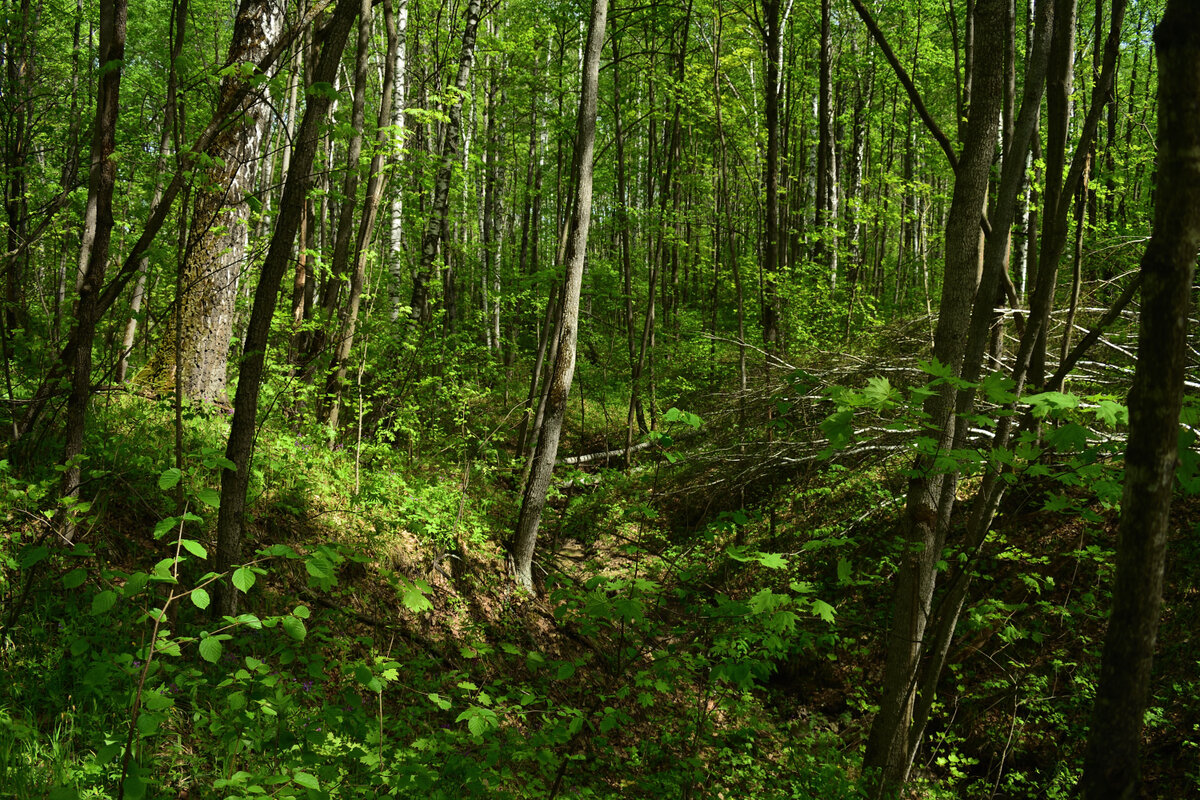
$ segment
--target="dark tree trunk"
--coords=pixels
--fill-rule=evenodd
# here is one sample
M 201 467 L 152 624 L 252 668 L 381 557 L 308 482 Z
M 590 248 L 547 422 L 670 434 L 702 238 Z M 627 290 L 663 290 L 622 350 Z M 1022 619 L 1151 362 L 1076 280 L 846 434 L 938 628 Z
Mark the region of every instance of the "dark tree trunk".
M 312 167 L 320 140 L 320 133 L 331 99 L 326 92 L 310 93 L 280 204 L 280 213 L 261 272 L 245 340 L 226 456 L 236 467 L 222 470 L 221 499 L 217 526 L 216 571 L 224 573 L 240 562 L 246 498 L 257 418 L 259 392 L 264 370 L 269 330 L 283 276 L 287 269 L 307 194 L 313 181 Z M 360 0 L 339 0 L 324 31 L 324 40 L 312 83 L 332 84 L 351 28 L 361 5 Z M 236 592 L 228 578 L 216 584 L 215 613 L 226 616 L 237 612 Z
M 1186 343 L 1194 268 L 1200 243 L 1200 6 L 1188 0 L 1170 0 L 1155 34 L 1159 67 L 1158 134 L 1159 177 L 1153 233 L 1140 267 L 1144 276 L 1137 366 L 1129 399 L 1130 425 L 1113 602 L 1102 662 L 1100 681 L 1090 727 L 1080 791 L 1085 800 L 1108 798 L 1130 800 L 1139 796 L 1139 750 L 1161 604 L 1170 505 L 1175 482 L 1179 417 L 1187 360 Z
M 127 13 L 126 0 L 105 0 L 100 7 L 99 64 L 108 68 L 100 71 L 89 168 L 88 213 L 89 229 L 81 238 L 91 245 L 81 257 L 82 269 L 79 277 L 75 319 L 73 365 L 71 391 L 68 402 L 61 490 L 63 498 L 72 500 L 78 498 L 87 409 L 91 392 L 92 352 L 97 323 L 104 310 L 101 296 L 113 226 L 113 198 L 117 167 L 114 157 L 125 46 Z M 68 540 L 73 537 L 73 526 L 68 518 L 65 535 Z
M 443 244 L 443 231 L 447 224 L 450 187 L 454 169 L 457 164 L 462 135 L 462 105 L 465 101 L 481 9 L 480 0 L 469 0 L 466 10 L 466 17 L 455 86 L 456 90 L 447 110 L 449 119 L 443 141 L 440 162 L 435 181 L 432 199 L 422 238 L 421 256 L 413 286 L 411 312 L 414 321 L 425 324 L 432 320 L 433 308 L 430 292 L 436 261 Z

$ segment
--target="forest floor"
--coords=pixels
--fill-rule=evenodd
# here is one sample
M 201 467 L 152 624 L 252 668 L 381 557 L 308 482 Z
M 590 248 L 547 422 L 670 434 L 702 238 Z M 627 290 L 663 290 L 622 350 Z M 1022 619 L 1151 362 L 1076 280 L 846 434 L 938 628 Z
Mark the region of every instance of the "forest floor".
M 528 596 L 511 581 L 503 548 L 519 503 L 506 469 L 467 458 L 412 459 L 390 447 L 331 448 L 282 426 L 261 435 L 247 551 L 269 552 L 240 610 L 264 624 L 213 625 L 198 603 L 175 602 L 160 629 L 148 627 L 169 583 L 154 564 L 169 550 L 160 522 L 172 506 L 160 475 L 170 449 L 170 408 L 134 398 L 109 402 L 91 460 L 101 486 L 81 537 L 86 551 L 40 557 L 41 527 L 32 513 L 50 485 L 4 476 L 9 499 L 4 669 L 10 679 L 0 699 L 0 773 L 17 797 L 427 796 L 432 797 L 858 797 L 858 765 L 873 712 L 898 551 L 895 530 L 904 488 L 902 451 L 787 460 L 722 484 L 711 477 L 738 471 L 748 459 L 737 448 L 678 417 L 630 473 L 593 467 L 565 470 L 543 521 L 537 561 L 542 591 Z M 1098 666 L 1114 560 L 1116 512 L 1073 467 L 1026 479 L 1009 494 L 980 559 L 917 770 L 913 797 L 1068 797 L 1078 771 Z M 1197 659 L 1200 498 L 1184 497 L 1175 506 L 1165 608 L 1145 744 L 1146 797 L 1184 797 L 1200 790 L 1200 664 Z M 183 479 L 199 513 L 193 540 L 210 552 L 211 511 L 201 503 L 225 423 L 219 416 L 190 419 L 186 447 L 196 454 Z M 184 564 L 175 548 L 179 585 L 202 584 L 200 560 Z M 578 449 L 620 438 L 613 432 L 576 441 Z M 158 666 L 147 671 L 146 642 L 156 636 Z

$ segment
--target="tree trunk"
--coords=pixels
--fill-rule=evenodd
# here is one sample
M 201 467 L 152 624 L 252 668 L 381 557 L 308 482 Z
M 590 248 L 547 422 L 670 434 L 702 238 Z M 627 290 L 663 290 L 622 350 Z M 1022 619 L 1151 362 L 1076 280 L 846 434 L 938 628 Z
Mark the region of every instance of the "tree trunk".
M 408 0 L 398 0 L 396 11 L 398 44 L 394 61 L 395 84 L 392 122 L 395 132 L 395 154 L 393 160 L 393 171 L 399 173 L 404 160 L 404 141 L 406 137 L 406 121 L 405 106 L 407 90 Z M 402 311 L 401 290 L 405 275 L 405 262 L 402 256 L 403 248 L 403 206 L 405 187 L 398 181 L 394 189 L 390 212 L 390 228 L 388 265 L 391 276 L 390 290 L 391 302 L 391 317 L 394 322 L 399 319 Z
M 538 530 L 555 461 L 575 364 L 579 300 L 591 214 L 593 161 L 595 140 L 600 58 L 604 37 L 608 0 L 594 0 L 588 31 L 583 70 L 573 163 L 574 193 L 566 259 L 567 272 L 559 329 L 560 342 L 552 373 L 546 413 L 534 460 L 534 467 L 523 498 L 512 558 L 516 580 L 528 591 L 534 592 L 532 564 Z
M 763 89 L 765 93 L 765 119 L 767 130 L 767 145 L 764 164 L 765 198 L 763 224 L 762 262 L 763 276 L 762 337 L 768 353 L 774 353 L 779 341 L 779 302 L 776 289 L 778 276 L 778 186 L 780 137 L 779 126 L 779 76 L 781 44 L 781 12 L 779 0 L 761 0 L 763 55 L 765 70 Z
M 818 105 L 817 201 L 815 226 L 817 238 L 814 258 L 825 267 L 831 289 L 836 288 L 838 267 L 837 216 L 838 212 L 838 189 L 834 95 L 832 75 L 833 61 L 833 49 L 831 27 L 831 0 L 822 0 Z
M 956 481 L 955 476 L 933 469 L 934 453 L 919 456 L 910 484 L 904 521 L 905 555 L 898 574 L 893 619 L 888 638 L 881 709 L 873 723 L 864 761 L 865 768 L 874 772 L 878 796 L 891 796 L 905 783 L 919 742 L 911 737 L 915 687 L 936 578 L 937 564 L 948 528 Z M 988 189 L 989 172 L 996 145 L 1003 94 L 1003 24 L 1005 0 L 979 0 L 975 6 L 975 28 L 981 41 L 973 63 L 973 93 L 946 231 L 945 275 L 933 353 L 939 362 L 960 373 L 979 276 L 980 222 Z M 925 402 L 930 431 L 937 439 L 936 452 L 949 452 L 957 435 L 954 388 L 947 384 Z
M 256 92 L 247 95 L 237 108 L 234 122 L 223 128 L 206 152 L 210 162 L 194 198 L 188 247 L 180 280 L 180 330 L 165 325 L 166 333 L 137 380 L 161 390 L 173 386 L 178 379 L 185 397 L 194 401 L 213 402 L 225 400 L 227 363 L 232 336 L 238 283 L 246 260 L 249 209 L 244 199 L 251 190 L 250 181 L 270 112 L 269 107 Z M 279 6 L 269 0 L 242 0 L 236 19 L 227 63 L 237 70 L 239 65 L 257 63 L 269 52 L 282 33 L 283 15 Z M 222 79 L 219 96 L 222 103 L 240 92 L 249 78 L 236 71 Z M 180 349 L 182 374 L 175 376 L 176 346 Z
M 91 392 L 92 351 L 97 323 L 103 311 L 101 296 L 114 221 L 113 200 L 117 166 L 114 156 L 125 48 L 127 13 L 126 0 L 104 0 L 100 6 L 100 28 L 98 62 L 103 68 L 99 77 L 89 170 L 88 209 L 88 227 L 81 239 L 90 243 L 88 250 L 82 254 L 75 317 L 73 371 L 67 410 L 61 494 L 67 503 L 78 498 L 87 409 Z M 74 528 L 68 516 L 64 532 L 67 541 L 73 538 Z
M 442 147 L 440 163 L 436 176 L 432 199 L 422 238 L 421 258 L 413 284 L 411 314 L 414 321 L 425 324 L 432 320 L 433 310 L 430 288 L 439 251 L 443 241 L 443 230 L 447 223 L 450 186 L 462 139 L 462 106 L 465 101 L 481 9 L 481 0 L 468 0 L 465 23 L 454 95 L 447 110 L 448 121 Z
M 1144 277 L 1137 363 L 1129 399 L 1130 429 L 1125 459 L 1126 469 L 1113 600 L 1080 787 L 1084 800 L 1107 798 L 1130 800 L 1140 795 L 1139 749 L 1161 604 L 1168 523 L 1177 459 L 1178 425 L 1187 360 L 1186 342 L 1194 267 L 1200 243 L 1200 6 L 1188 0 L 1170 0 L 1155 35 L 1159 67 L 1158 110 L 1158 147 L 1159 173 L 1153 233 L 1140 267 Z
M 226 573 L 240 561 L 246 498 L 256 426 L 260 385 L 263 377 L 268 336 L 281 282 L 288 265 L 307 194 L 313 181 L 312 167 L 320 140 L 320 132 L 332 98 L 325 92 L 307 93 L 308 101 L 280 204 L 279 215 L 259 279 L 244 346 L 226 456 L 236 469 L 222 469 L 221 499 L 217 525 L 216 572 Z M 350 31 L 361 4 L 358 0 L 339 0 L 325 29 L 324 41 L 311 84 L 332 84 Z M 229 579 L 216 583 L 215 614 L 224 615 L 236 614 L 237 597 Z
M 339 326 L 341 333 L 336 343 L 333 361 L 326 387 L 328 409 L 325 421 L 331 432 L 337 428 L 343 385 L 346 377 L 347 365 L 354 341 L 366 274 L 366 266 L 371 239 L 384 188 L 383 161 L 390 135 L 387 127 L 392 115 L 393 87 L 395 71 L 395 56 L 398 46 L 398 33 L 391 0 L 383 0 L 388 47 L 385 61 L 380 110 L 377 118 L 375 147 L 369 169 L 368 180 L 354 251 L 354 267 L 351 273 L 349 295 Z M 369 50 L 372 13 L 371 0 L 363 0 L 360 21 L 359 48 Z
M 175 0 L 172 4 L 170 62 L 164 112 L 158 152 L 154 169 L 155 180 L 149 207 L 155 207 L 163 196 L 163 175 L 176 126 L 177 78 L 176 63 L 182 49 L 186 28 L 188 0 Z M 115 378 L 116 384 L 125 383 L 129 356 L 133 348 L 141 310 L 144 301 L 149 265 L 148 255 L 139 260 L 137 277 L 131 300 L 130 316 L 126 323 Z

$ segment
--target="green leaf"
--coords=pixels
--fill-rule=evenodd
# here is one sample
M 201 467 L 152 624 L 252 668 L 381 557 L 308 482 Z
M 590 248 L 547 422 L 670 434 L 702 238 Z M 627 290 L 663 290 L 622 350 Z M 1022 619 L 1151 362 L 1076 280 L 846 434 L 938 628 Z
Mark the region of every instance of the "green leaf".
M 285 632 L 292 638 L 297 641 L 302 641 L 306 638 L 307 630 L 302 620 L 295 617 L 289 616 L 282 619 L 281 624 Z
M 298 771 L 293 774 L 293 779 L 296 784 L 309 789 L 316 790 L 320 790 L 320 783 L 316 777 L 306 772 Z
M 207 559 L 207 550 L 199 543 L 190 539 L 181 539 L 180 544 L 183 548 L 193 555 L 201 559 Z
M 217 508 L 220 503 L 220 493 L 214 489 L 208 488 L 202 488 L 196 492 L 197 499 L 204 504 L 213 508 Z
M 220 658 L 223 650 L 223 646 L 219 640 L 214 637 L 209 636 L 201 639 L 199 646 L 199 652 L 202 658 L 211 663 L 216 663 Z
M 431 693 L 426 696 L 442 710 L 449 710 L 451 707 L 451 702 L 442 697 L 436 693 Z
M 311 617 L 311 612 L 306 606 L 298 605 L 292 611 L 293 616 L 303 619 L 307 619 Z
M 96 595 L 93 599 L 91 607 L 91 615 L 98 615 L 108 612 L 115 604 L 117 599 L 117 592 L 110 590 L 104 590 Z
M 374 675 L 370 669 L 364 665 L 360 664 L 354 668 L 356 681 L 364 685 L 368 685 L 374 677 Z
M 786 559 L 779 553 L 759 553 L 756 560 L 763 566 L 772 569 L 783 569 L 787 567 L 788 563 Z
M 1018 398 L 1011 390 L 1016 386 L 1015 381 L 1003 373 L 996 371 L 986 376 L 981 383 L 981 389 L 983 394 L 989 402 L 999 405 L 1004 405 L 1012 402 Z
M 177 517 L 169 517 L 157 522 L 153 530 L 153 536 L 156 540 L 162 538 L 165 534 L 173 529 L 181 520 Z
M 174 700 L 167 696 L 156 690 L 146 691 L 143 697 L 143 703 L 146 708 L 151 711 L 160 711 L 174 706 Z
M 891 404 L 898 394 L 886 377 L 878 376 L 868 379 L 867 385 L 863 393 L 870 406 L 877 408 L 883 408 Z
M 256 574 L 248 567 L 242 566 L 235 570 L 232 577 L 232 582 L 235 587 L 244 593 L 248 593 L 250 589 L 254 584 L 256 580 Z
M 49 548 L 42 545 L 26 548 L 20 557 L 19 564 L 22 569 L 28 569 L 46 558 L 49 554 Z
M 130 800 L 138 800 L 145 796 L 147 787 L 145 782 L 139 777 L 134 775 L 130 775 L 124 779 L 123 785 L 124 793 L 124 797 Z
M 1104 399 L 1099 401 L 1098 405 L 1095 411 L 1097 418 L 1109 425 L 1114 427 L 1120 424 L 1128 424 L 1129 418 L 1127 407 L 1111 400 Z
M 318 555 L 309 558 L 304 565 L 309 575 L 320 580 L 325 580 L 332 579 L 335 573 L 333 564 L 327 559 Z
M 557 671 L 557 680 L 566 680 L 572 677 L 575 673 L 576 669 L 574 664 L 570 662 L 565 662 L 560 664 Z
M 401 601 L 408 610 L 414 613 L 420 613 L 432 609 L 433 605 L 424 592 L 431 588 L 422 581 L 410 581 L 400 578 Z
M 63 587 L 67 589 L 73 589 L 78 587 L 83 584 L 86 579 L 87 573 L 85 569 L 81 568 L 74 568 L 63 576 L 62 581 Z
M 826 622 L 832 624 L 835 616 L 835 608 L 824 601 L 815 598 L 812 602 L 812 612 Z
M 844 584 L 849 583 L 852 575 L 850 562 L 846 558 L 839 559 L 837 568 L 838 582 Z
M 829 440 L 832 448 L 841 449 L 849 445 L 852 439 L 852 429 L 851 424 L 853 417 L 853 412 L 849 410 L 843 410 L 832 415 L 822 422 L 819 427 Z
M 211 602 L 210 594 L 204 588 L 194 588 L 190 594 L 190 599 L 196 607 L 203 610 L 208 608 Z
M 167 490 L 176 486 L 180 481 L 182 477 L 182 473 L 180 469 L 176 468 L 170 468 L 162 473 L 158 479 L 158 485 L 161 490 Z

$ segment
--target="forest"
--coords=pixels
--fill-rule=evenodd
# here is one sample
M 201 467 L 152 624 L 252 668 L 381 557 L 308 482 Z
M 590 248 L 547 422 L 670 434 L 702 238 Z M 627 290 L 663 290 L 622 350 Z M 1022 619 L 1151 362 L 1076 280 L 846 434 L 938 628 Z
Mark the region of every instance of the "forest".
M 1178 798 L 1200 796 L 1200 352 L 1193 276 L 1200 245 L 1200 2 L 1181 0 L 1 0 L 0 173 L 4 201 L 0 314 L 0 798 L 660 798 Z

